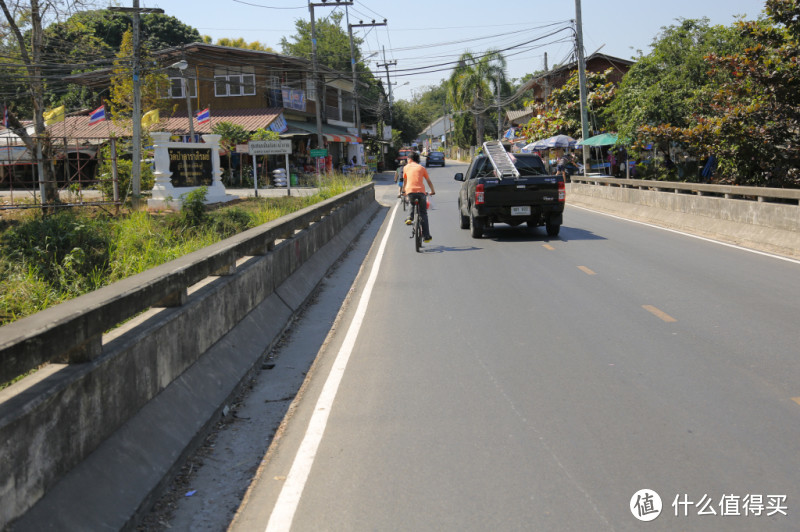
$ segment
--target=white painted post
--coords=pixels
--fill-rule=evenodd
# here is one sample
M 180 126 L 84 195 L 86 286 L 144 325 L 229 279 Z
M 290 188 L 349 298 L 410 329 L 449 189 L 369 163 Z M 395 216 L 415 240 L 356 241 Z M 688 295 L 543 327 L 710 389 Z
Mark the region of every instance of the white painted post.
M 257 162 L 256 155 L 252 155 L 253 172 L 254 188 L 254 193 L 255 197 L 258 197 L 258 182 Z

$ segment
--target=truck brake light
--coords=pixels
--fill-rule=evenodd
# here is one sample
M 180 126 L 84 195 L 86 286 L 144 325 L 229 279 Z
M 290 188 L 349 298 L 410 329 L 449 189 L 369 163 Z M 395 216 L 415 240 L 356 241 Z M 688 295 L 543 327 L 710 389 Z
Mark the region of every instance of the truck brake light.
M 484 185 L 482 184 L 478 184 L 476 185 L 475 196 L 475 204 L 484 204 L 484 197 L 485 199 L 484 190 Z
M 565 183 L 562 181 L 558 183 L 558 198 L 559 202 L 564 202 L 565 200 Z

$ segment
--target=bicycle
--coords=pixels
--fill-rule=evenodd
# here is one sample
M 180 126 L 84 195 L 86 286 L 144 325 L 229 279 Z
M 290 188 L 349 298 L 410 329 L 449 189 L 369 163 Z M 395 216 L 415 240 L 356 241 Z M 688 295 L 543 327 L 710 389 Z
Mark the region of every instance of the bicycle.
M 420 212 L 419 203 L 419 199 L 415 197 L 414 202 L 414 218 L 412 224 L 412 236 L 414 239 L 416 252 L 420 252 L 422 246 L 422 242 L 423 238 Z
M 408 199 L 406 195 L 401 193 L 400 196 L 400 200 L 402 204 L 403 209 L 404 213 L 406 211 L 409 204 L 409 203 Z

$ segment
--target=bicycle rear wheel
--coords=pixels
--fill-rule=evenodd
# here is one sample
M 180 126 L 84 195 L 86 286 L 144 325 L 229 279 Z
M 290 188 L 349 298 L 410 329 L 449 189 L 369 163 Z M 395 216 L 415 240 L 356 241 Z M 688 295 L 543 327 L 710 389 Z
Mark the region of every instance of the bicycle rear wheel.
M 419 204 L 415 210 L 414 229 L 415 250 L 419 253 L 422 245 L 422 236 L 421 221 L 419 213 Z

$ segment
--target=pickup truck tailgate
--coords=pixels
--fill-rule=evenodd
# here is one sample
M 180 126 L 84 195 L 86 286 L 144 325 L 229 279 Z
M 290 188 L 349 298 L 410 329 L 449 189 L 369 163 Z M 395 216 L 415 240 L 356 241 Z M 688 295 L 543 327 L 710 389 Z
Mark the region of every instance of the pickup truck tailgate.
M 551 203 L 557 204 L 559 200 L 558 181 L 556 177 L 546 176 L 539 176 L 535 177 L 524 177 L 516 179 L 506 179 L 500 180 L 488 179 L 484 180 L 485 196 L 485 207 L 509 207 L 517 205 L 539 205 Z

